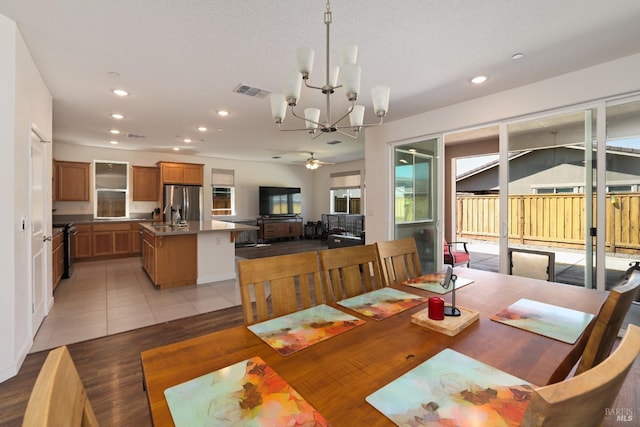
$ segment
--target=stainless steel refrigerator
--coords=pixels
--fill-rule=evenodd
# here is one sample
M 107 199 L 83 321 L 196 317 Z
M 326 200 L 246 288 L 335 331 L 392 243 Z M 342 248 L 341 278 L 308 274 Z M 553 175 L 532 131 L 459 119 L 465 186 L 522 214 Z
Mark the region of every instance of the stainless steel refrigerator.
M 203 189 L 201 186 L 185 185 L 164 185 L 164 203 L 165 205 L 163 210 L 165 222 L 172 222 L 172 211 L 175 219 L 175 212 L 180 213 L 180 218 L 187 221 L 203 221 Z

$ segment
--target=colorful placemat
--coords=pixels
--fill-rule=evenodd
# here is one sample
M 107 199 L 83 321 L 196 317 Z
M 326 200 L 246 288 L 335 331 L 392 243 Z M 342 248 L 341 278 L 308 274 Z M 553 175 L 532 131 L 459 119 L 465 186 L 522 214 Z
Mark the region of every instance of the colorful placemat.
M 166 389 L 164 394 L 176 427 L 232 426 L 243 427 L 304 425 L 315 426 L 325 426 L 329 425 L 323 416 L 319 413 L 259 357 L 249 359 Z
M 584 330 L 594 317 L 592 314 L 523 298 L 491 317 L 492 320 L 548 337 L 571 344 L 575 343 Z
M 363 320 L 323 304 L 249 326 L 247 328 L 281 354 L 285 356 L 349 330 L 367 322 Z
M 416 295 L 391 288 L 383 288 L 337 302 L 337 304 L 350 309 L 377 320 L 381 320 L 425 302 L 429 299 Z
M 401 282 L 401 284 L 410 286 L 439 294 L 445 294 L 452 291 L 452 287 L 451 285 L 446 289 L 442 287 L 440 283 L 444 282 L 445 272 L 438 272 L 436 273 L 431 273 Z M 455 283 L 455 288 L 458 289 L 469 284 L 474 282 L 474 280 L 467 279 L 457 276 L 457 279 Z
M 531 398 L 531 387 L 530 383 L 450 349 L 446 349 L 420 365 L 368 396 L 366 401 L 399 426 L 481 426 L 518 426 Z

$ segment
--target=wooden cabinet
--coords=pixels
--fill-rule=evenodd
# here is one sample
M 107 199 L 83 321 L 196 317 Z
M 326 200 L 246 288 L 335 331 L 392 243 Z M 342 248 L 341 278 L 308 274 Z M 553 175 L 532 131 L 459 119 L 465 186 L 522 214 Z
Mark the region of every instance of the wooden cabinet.
M 53 236 L 52 241 L 52 283 L 54 292 L 62 278 L 64 271 L 64 232 L 60 231 Z
M 155 167 L 132 166 L 132 195 L 133 201 L 158 201 L 159 181 L 159 169 Z
M 119 223 L 93 223 L 93 256 L 97 257 L 102 256 L 131 254 L 131 225 L 127 222 Z
M 54 195 L 58 201 L 89 201 L 90 197 L 90 163 L 59 161 L 55 161 L 54 183 L 55 187 Z
M 141 237 L 142 239 L 140 224 L 138 223 L 130 223 L 130 233 L 129 231 L 130 238 L 130 245 L 131 253 L 135 255 L 140 255 L 142 252 Z
M 160 170 L 160 185 L 169 184 L 199 185 L 203 185 L 204 179 L 204 165 L 200 164 L 167 162 L 158 162 Z
M 301 238 L 303 229 L 301 217 L 285 218 L 258 218 L 257 222 L 259 229 L 259 239 L 263 241 L 278 239 L 282 239 Z
M 143 233 L 142 251 L 143 255 L 143 267 L 154 284 L 162 289 L 193 284 L 197 284 L 197 234 L 180 234 L 161 236 L 157 236 L 145 229 Z
M 72 238 L 74 239 L 73 252 L 73 256 L 74 260 L 86 259 L 92 257 L 92 249 L 93 245 L 92 240 L 92 228 L 91 224 L 76 224 L 75 227 L 77 232 Z
M 140 255 L 142 253 L 140 229 L 140 224 L 137 222 L 98 222 L 91 224 L 76 224 L 77 233 L 74 237 L 74 258 L 79 260 L 93 258 L 132 256 Z

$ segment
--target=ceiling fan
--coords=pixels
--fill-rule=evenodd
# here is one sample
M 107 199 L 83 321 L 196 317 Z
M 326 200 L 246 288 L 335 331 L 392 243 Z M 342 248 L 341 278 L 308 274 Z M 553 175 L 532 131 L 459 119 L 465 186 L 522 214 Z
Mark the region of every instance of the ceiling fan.
M 312 156 L 308 158 L 306 162 L 306 168 L 311 170 L 315 170 L 316 169 L 322 165 L 332 165 L 335 163 L 326 162 L 316 159 L 313 152 L 308 153 Z

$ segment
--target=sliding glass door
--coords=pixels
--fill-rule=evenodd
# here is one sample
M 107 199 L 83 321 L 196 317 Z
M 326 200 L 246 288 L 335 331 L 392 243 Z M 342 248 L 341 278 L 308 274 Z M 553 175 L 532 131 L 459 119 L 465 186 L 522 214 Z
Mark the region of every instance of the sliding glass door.
M 596 283 L 594 275 L 596 234 L 596 213 L 594 191 L 596 171 L 596 161 L 594 137 L 595 110 L 590 109 L 570 113 L 511 123 L 506 126 L 507 152 L 503 154 L 502 162 L 507 168 L 507 186 L 500 199 L 506 204 L 507 219 L 502 238 L 502 246 L 540 250 L 554 252 L 556 259 L 556 281 L 595 288 Z
M 400 239 L 410 237 L 415 238 L 419 253 L 423 272 L 432 272 L 437 270 L 436 258 L 439 254 L 437 246 L 438 235 L 436 227 L 436 217 L 438 211 L 436 185 L 437 158 L 438 138 L 400 145 L 394 148 L 394 239 Z

